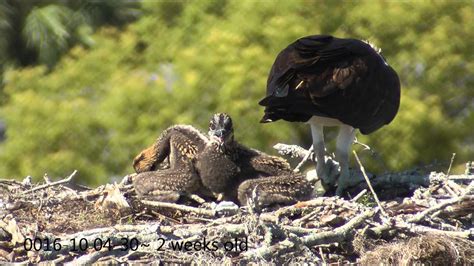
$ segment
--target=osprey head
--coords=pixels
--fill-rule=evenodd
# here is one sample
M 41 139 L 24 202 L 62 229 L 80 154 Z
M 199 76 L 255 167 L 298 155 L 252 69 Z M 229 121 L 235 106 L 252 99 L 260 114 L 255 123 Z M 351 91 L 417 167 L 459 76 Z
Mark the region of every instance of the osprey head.
M 138 173 L 149 171 L 155 171 L 157 168 L 157 161 L 155 148 L 156 147 L 152 146 L 144 150 L 134 158 L 133 162 L 133 166 L 137 174 Z
M 211 140 L 217 142 L 221 146 L 232 143 L 234 139 L 233 134 L 233 127 L 232 120 L 228 114 L 224 113 L 217 113 L 212 116 L 209 126 L 209 131 L 208 133 Z

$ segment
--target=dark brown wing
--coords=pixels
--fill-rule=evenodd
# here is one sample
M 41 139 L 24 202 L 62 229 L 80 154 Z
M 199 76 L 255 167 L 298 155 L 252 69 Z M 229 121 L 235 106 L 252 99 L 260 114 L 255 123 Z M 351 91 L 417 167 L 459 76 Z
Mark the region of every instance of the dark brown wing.
M 135 157 L 133 163 L 133 167 L 137 173 L 148 171 L 153 171 L 157 169 L 158 164 L 164 161 L 168 156 L 169 160 L 170 168 L 179 168 L 183 160 L 189 160 L 195 157 L 197 153 L 203 150 L 208 140 L 201 132 L 192 126 L 182 125 L 175 125 L 163 131 L 152 146 L 148 147 Z
M 278 55 L 271 69 L 267 83 L 267 96 L 259 102 L 265 107 L 265 114 L 261 122 L 269 122 L 281 119 L 289 121 L 306 121 L 314 115 L 334 118 L 359 129 L 362 133 L 367 134 L 392 121 L 398 111 L 400 94 L 400 84 L 397 74 L 385 61 L 381 55 L 368 44 L 359 40 L 351 39 L 341 39 L 330 36 L 321 36 L 316 35 L 302 38 L 291 44 Z
M 250 198 L 254 199 L 256 207 L 260 207 L 275 204 L 290 204 L 309 199 L 312 194 L 313 188 L 303 175 L 295 174 L 286 174 L 286 175 L 266 177 L 248 180 L 242 183 L 238 188 L 238 199 L 241 205 L 246 205 Z
M 133 178 L 133 185 L 138 195 L 142 197 L 152 197 L 164 201 L 175 201 L 184 193 L 192 193 L 201 192 L 203 189 L 199 177 L 190 164 L 179 169 L 165 169 L 157 171 L 145 172 L 140 173 Z
M 242 175 L 245 179 L 264 176 L 270 176 L 279 175 L 291 172 L 291 168 L 289 164 L 285 159 L 275 156 L 269 155 L 257 150 L 248 148 L 244 146 L 239 144 L 238 147 L 238 155 L 237 164 L 241 169 Z

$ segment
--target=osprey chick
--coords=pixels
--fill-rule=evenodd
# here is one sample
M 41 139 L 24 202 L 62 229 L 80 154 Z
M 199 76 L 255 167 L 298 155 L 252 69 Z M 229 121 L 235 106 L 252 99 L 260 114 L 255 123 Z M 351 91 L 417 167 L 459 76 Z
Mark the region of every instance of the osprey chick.
M 240 184 L 246 180 L 269 176 L 282 175 L 280 174 L 291 173 L 291 169 L 288 163 L 283 158 L 268 155 L 262 152 L 252 149 L 246 147 L 235 140 L 233 123 L 231 118 L 228 114 L 222 113 L 216 113 L 210 119 L 208 135 L 209 140 L 203 150 L 193 160 L 196 170 L 202 181 L 202 184 L 216 195 L 221 194 L 225 200 L 237 201 L 238 188 Z
M 198 193 L 208 196 L 210 191 L 215 195 L 221 195 L 224 199 L 235 201 L 239 199 L 242 205 L 247 203 L 247 198 L 255 192 L 262 198 L 258 200 L 259 205 L 268 205 L 274 203 L 288 203 L 309 195 L 306 180 L 291 175 L 292 171 L 288 163 L 282 158 L 268 155 L 260 151 L 248 148 L 238 143 L 234 138 L 234 130 L 232 120 L 228 114 L 218 113 L 213 115 L 210 121 L 208 136 L 205 136 L 192 126 L 179 125 L 170 127 L 164 131 L 152 146 L 146 149 L 134 158 L 134 168 L 138 174 L 133 181 L 135 188 L 140 196 L 149 196 L 168 201 L 176 201 L 181 194 Z M 157 170 L 157 166 L 165 160 L 165 157 L 169 159 L 170 168 Z M 291 191 L 287 189 L 290 185 L 294 187 Z M 243 182 L 251 178 L 252 182 Z

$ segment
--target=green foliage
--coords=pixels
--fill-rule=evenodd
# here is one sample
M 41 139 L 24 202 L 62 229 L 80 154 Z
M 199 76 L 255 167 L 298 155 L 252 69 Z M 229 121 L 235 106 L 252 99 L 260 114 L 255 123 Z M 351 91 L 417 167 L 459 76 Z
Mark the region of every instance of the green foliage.
M 357 200 L 357 202 L 365 206 L 369 207 L 373 207 L 377 206 L 375 199 L 371 193 L 367 193 L 365 194 Z
M 467 2 L 346 2 L 342 5 L 334 1 L 229 1 L 205 0 L 199 1 L 145 1 L 142 5 L 142 17 L 125 28 L 103 28 L 92 36 L 96 45 L 89 49 L 76 46 L 63 57 L 50 73 L 43 67 L 26 68 L 8 71 L 4 79 L 7 100 L 0 113 L 7 123 L 7 140 L 0 145 L 0 176 L 21 176 L 32 175 L 38 179 L 44 172 L 65 176 L 74 169 L 79 169 L 79 175 L 90 183 L 98 183 L 108 176 L 122 176 L 132 171 L 131 160 L 143 148 L 151 144 L 163 129 L 175 123 L 186 123 L 205 129 L 212 112 L 227 112 L 234 118 L 237 138 L 247 145 L 273 153 L 271 146 L 278 142 L 310 145 L 309 129 L 305 125 L 285 122 L 258 125 L 263 109 L 256 104 L 265 92 L 267 73 L 277 53 L 296 38 L 307 35 L 321 33 L 366 39 L 383 48 L 384 55 L 399 73 L 403 91 L 400 112 L 392 124 L 369 136 L 361 136 L 360 141 L 368 144 L 381 156 L 383 164 L 363 153 L 367 170 L 397 170 L 438 160 L 449 160 L 452 152 L 457 152 L 459 161 L 472 159 L 474 152 L 471 126 L 474 120 L 472 107 L 474 74 L 472 47 L 474 11 Z M 61 38 L 72 32 L 54 31 L 47 36 L 60 36 L 53 41 L 61 44 Z M 53 24 L 61 22 L 61 13 L 49 18 Z
M 134 19 L 138 14 L 137 3 L 119 0 L 89 1 L 91 0 L 73 1 L 43 0 L 31 1 L 5 0 L 0 2 L 0 37 L 0 61 L 2 65 L 23 66 L 39 63 L 53 67 L 59 58 L 63 54 L 73 45 L 78 43 L 83 45 L 90 46 L 94 43 L 90 36 L 95 28 L 105 24 L 121 25 Z
M 73 12 L 69 9 L 63 6 L 50 5 L 43 7 L 33 9 L 26 19 L 24 27 L 22 31 L 24 38 L 28 40 L 28 45 L 38 51 L 38 55 L 39 61 L 50 65 L 57 60 L 59 53 L 64 52 L 68 45 L 67 41 L 70 37 L 68 28 L 67 27 L 67 21 L 72 16 Z M 49 47 L 54 47 L 57 49 L 52 49 Z

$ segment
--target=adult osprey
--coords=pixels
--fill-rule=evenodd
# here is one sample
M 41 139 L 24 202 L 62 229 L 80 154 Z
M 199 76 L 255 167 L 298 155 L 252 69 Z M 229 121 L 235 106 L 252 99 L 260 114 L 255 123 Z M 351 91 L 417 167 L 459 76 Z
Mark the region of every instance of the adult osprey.
M 265 114 L 262 119 L 262 123 L 272 122 L 281 119 L 293 122 L 305 122 L 310 123 L 314 150 L 317 160 L 316 173 L 324 182 L 328 177 L 329 171 L 324 158 L 325 151 L 323 126 L 340 126 L 336 147 L 336 159 L 340 162 L 341 171 L 336 192 L 339 196 L 350 184 L 349 161 L 349 151 L 355 136 L 355 129 L 359 129 L 362 134 L 370 134 L 393 120 L 398 111 L 400 99 L 400 82 L 397 74 L 388 64 L 379 51 L 366 42 L 354 39 L 345 39 L 324 35 L 312 35 L 297 40 L 279 53 L 271 69 L 267 83 L 267 96 L 258 103 L 265 107 Z

